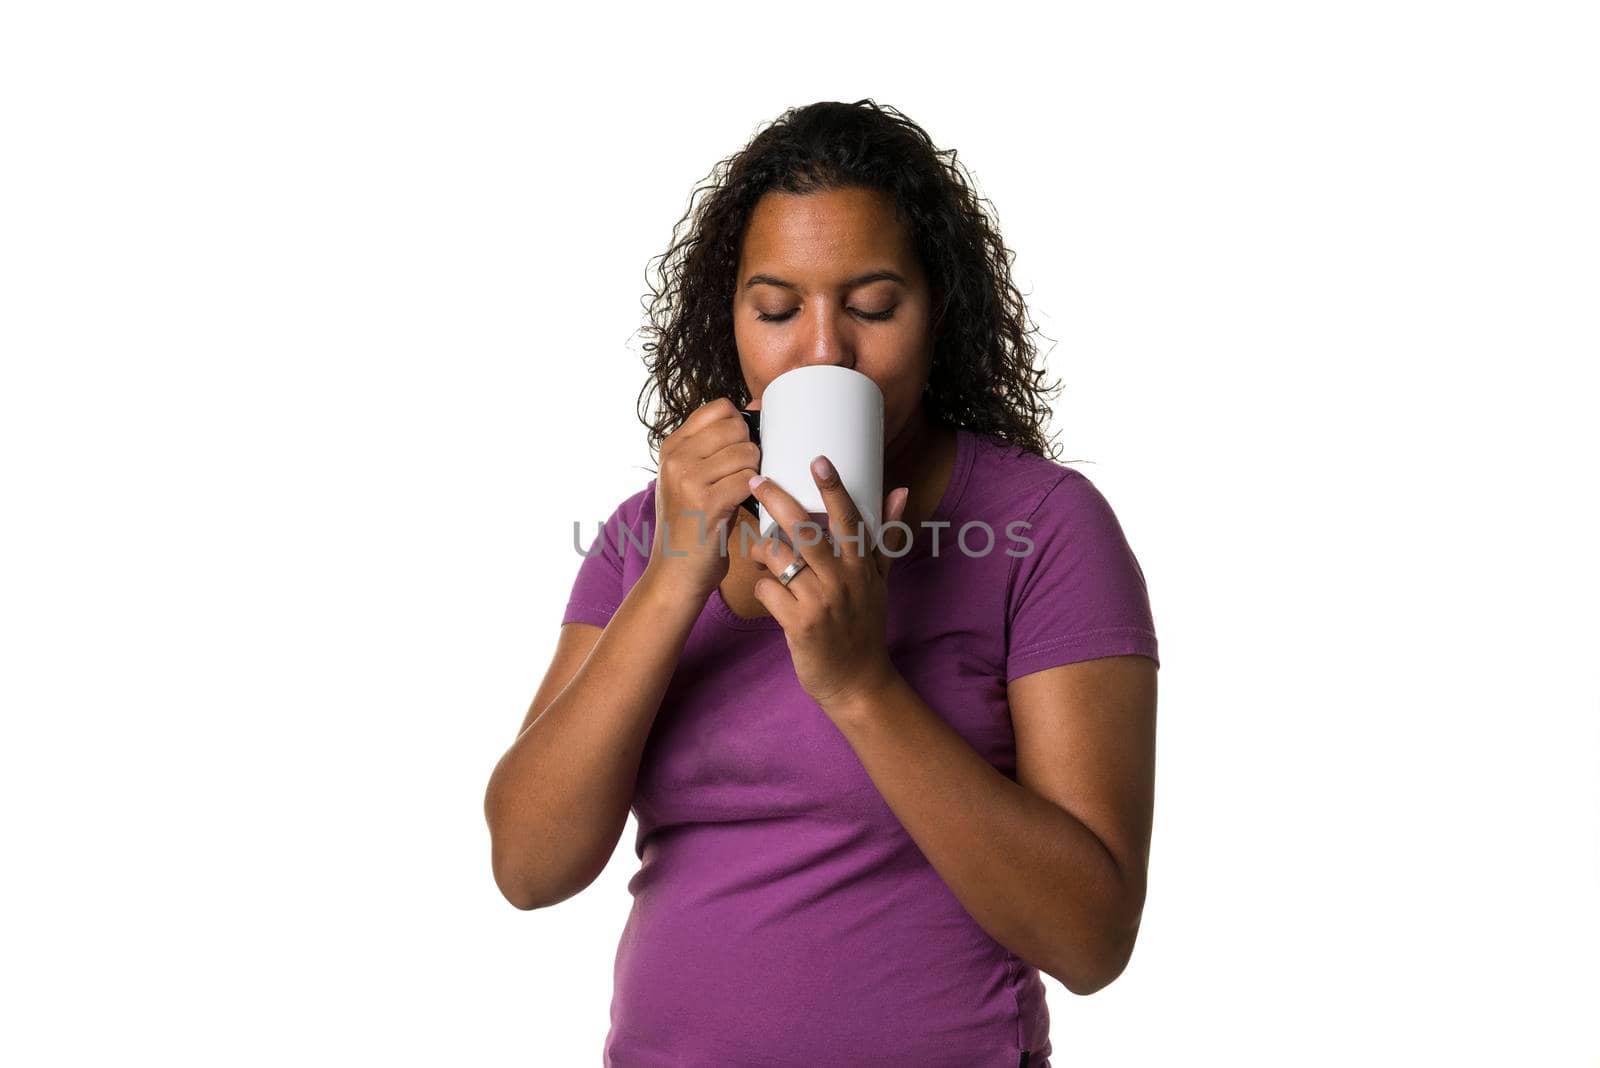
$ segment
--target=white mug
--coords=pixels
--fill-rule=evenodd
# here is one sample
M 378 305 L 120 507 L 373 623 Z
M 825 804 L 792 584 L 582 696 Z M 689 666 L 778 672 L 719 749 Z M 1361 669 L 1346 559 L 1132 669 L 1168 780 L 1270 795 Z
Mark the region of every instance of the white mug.
M 828 509 L 810 468 L 811 460 L 824 454 L 838 471 L 842 484 L 862 515 L 866 549 L 874 546 L 881 526 L 883 497 L 884 397 L 874 380 L 848 367 L 818 364 L 799 367 L 783 373 L 768 384 L 760 400 L 759 419 L 760 473 L 769 477 L 801 504 L 826 535 L 829 529 Z M 760 531 L 775 534 L 776 519 L 761 505 L 757 514 Z M 816 540 L 818 533 L 802 534 L 802 539 Z M 858 531 L 845 531 L 854 538 Z

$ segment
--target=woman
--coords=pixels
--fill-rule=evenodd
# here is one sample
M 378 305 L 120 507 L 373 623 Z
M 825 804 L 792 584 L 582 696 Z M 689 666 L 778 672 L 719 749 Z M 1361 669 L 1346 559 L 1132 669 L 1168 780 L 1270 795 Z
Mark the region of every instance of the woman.
M 1153 789 L 1157 643 L 1142 572 L 1110 507 L 1086 477 L 1044 456 L 1049 408 L 1004 245 L 954 161 L 899 112 L 864 101 L 791 109 L 724 164 L 666 257 L 646 351 L 658 403 L 650 426 L 658 476 L 615 508 L 578 569 L 556 652 L 515 743 L 496 767 L 486 799 L 497 885 L 521 909 L 554 905 L 588 886 L 610 859 L 631 807 L 639 817 L 632 907 L 616 957 L 606 1064 L 1048 1066 L 1051 1046 L 1041 970 L 1081 995 L 1110 983 L 1127 965 L 1144 901 Z M 786 369 L 833 362 L 872 377 L 885 395 L 885 520 L 882 544 L 793 536 L 808 516 L 789 488 L 756 478 L 761 456 L 739 408 L 758 409 L 765 386 Z M 834 534 L 854 531 L 859 512 L 822 457 L 813 466 Z M 754 494 L 790 536 L 761 538 L 745 501 Z

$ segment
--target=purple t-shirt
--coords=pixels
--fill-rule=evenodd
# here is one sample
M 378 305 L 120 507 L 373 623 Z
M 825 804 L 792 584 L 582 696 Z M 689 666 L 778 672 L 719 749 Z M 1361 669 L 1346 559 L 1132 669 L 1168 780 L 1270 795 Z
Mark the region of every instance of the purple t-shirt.
M 798 683 L 778 620 L 740 618 L 714 590 L 691 631 L 643 750 L 634 803 L 640 866 L 628 884 L 634 901 L 617 949 L 605 1064 L 634 1068 L 685 1066 L 914 1064 L 926 1068 L 1016 1068 L 1028 1050 L 1027 1068 L 1048 1068 L 1051 1049 L 1045 991 L 1038 971 L 991 938 L 969 915 L 898 822 L 845 738 Z M 949 527 L 920 529 L 889 575 L 888 647 L 893 662 L 917 693 L 995 767 L 1014 779 L 1017 759 L 1005 684 L 1024 674 L 1075 661 L 1131 652 L 1157 659 L 1157 641 L 1143 573 L 1108 502 L 1083 474 L 989 436 L 959 428 L 954 472 L 931 521 Z M 582 559 L 563 619 L 604 626 L 647 563 L 655 522 L 655 481 L 619 504 Z

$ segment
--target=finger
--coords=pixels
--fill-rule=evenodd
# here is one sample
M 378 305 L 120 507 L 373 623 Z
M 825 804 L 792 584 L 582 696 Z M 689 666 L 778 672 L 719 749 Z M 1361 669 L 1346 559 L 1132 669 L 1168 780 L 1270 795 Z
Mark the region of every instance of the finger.
M 748 425 L 730 401 L 725 405 L 713 402 L 696 411 L 684 425 L 687 429 L 694 420 L 701 419 L 685 436 L 680 447 L 686 457 L 699 460 L 711 456 L 731 445 L 751 442 Z M 708 409 L 714 409 L 717 414 L 702 419 Z
M 805 568 L 791 580 L 787 588 L 775 576 L 796 556 L 787 546 L 776 545 L 776 553 L 787 554 L 779 564 L 775 558 L 768 566 L 777 568 L 772 573 L 759 575 L 754 585 L 753 594 L 786 631 L 798 620 L 797 613 L 800 607 L 797 587 L 801 587 L 802 580 L 818 581 L 809 566 Z
M 750 554 L 750 558 L 757 563 L 762 572 L 776 578 L 797 559 L 803 561 L 803 557 L 788 545 L 775 539 L 766 539 Z M 810 584 L 818 581 L 810 566 L 805 566 L 784 586 L 780 581 L 780 587 L 795 599 L 799 599 L 801 590 L 810 589 Z
M 758 473 L 761 456 L 760 447 L 747 440 L 738 440 L 697 461 L 697 468 L 705 480 L 714 483 L 733 475 L 744 474 L 737 487 L 743 492 L 739 495 L 739 502 L 749 495 L 748 479 Z
M 774 519 L 779 529 L 788 540 L 790 546 L 797 551 L 811 567 L 819 570 L 830 569 L 836 564 L 832 547 L 822 541 L 822 529 L 803 506 L 791 495 L 768 476 L 758 476 L 752 482 L 751 491 Z
M 718 397 L 700 406 L 685 419 L 680 428 L 688 433 L 692 434 L 717 421 L 726 418 L 737 418 L 742 424 L 743 418 L 738 416 L 738 407 L 729 397 Z
M 839 556 L 855 561 L 865 559 L 868 555 L 866 544 L 869 536 L 861 512 L 844 485 L 839 474 L 826 456 L 822 455 L 813 459 L 810 469 L 814 480 L 821 493 L 829 519 L 832 540 Z
M 726 524 L 731 540 L 737 530 L 737 536 L 746 540 L 741 543 L 741 547 L 748 545 L 759 536 L 759 531 L 747 531 L 739 516 L 742 511 L 739 507 L 749 495 L 748 482 L 752 472 L 749 468 L 740 468 L 711 483 L 709 493 L 708 513 L 727 517 L 722 521 Z

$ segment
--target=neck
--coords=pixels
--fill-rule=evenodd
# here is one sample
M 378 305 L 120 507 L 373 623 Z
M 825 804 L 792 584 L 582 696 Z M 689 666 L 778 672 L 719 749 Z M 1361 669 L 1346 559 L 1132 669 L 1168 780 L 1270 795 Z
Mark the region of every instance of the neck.
M 929 465 L 937 460 L 932 447 L 937 440 L 934 426 L 928 419 L 924 409 L 919 405 L 914 415 L 903 430 L 885 445 L 883 486 L 885 494 L 900 486 L 910 486 L 915 489 Z
M 901 486 L 910 487 L 910 496 L 901 520 L 914 531 L 932 515 L 948 484 L 955 450 L 955 434 L 948 428 L 931 422 L 920 408 L 914 418 L 892 442 L 886 442 L 884 496 Z M 893 550 L 902 547 L 902 532 L 892 528 L 885 541 Z

